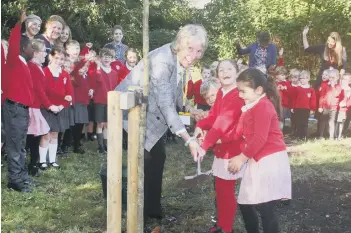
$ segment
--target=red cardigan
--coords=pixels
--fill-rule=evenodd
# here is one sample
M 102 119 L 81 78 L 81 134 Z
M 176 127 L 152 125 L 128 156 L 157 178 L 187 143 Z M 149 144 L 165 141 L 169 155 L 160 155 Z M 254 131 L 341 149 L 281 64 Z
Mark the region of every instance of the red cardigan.
M 281 100 L 281 104 L 283 108 L 290 108 L 290 97 L 291 85 L 289 81 L 281 81 L 276 83 L 277 88 L 279 91 Z
M 31 106 L 34 101 L 33 87 L 32 78 L 28 66 L 19 58 L 20 54 L 21 27 L 22 26 L 18 22 L 15 27 L 12 29 L 9 40 L 9 47 L 8 54 L 6 62 L 8 78 L 7 76 L 6 81 L 6 85 L 5 83 L 6 91 L 6 97 L 11 100 L 22 104 L 27 106 Z
M 36 64 L 32 62 L 28 62 L 28 66 L 30 70 L 32 78 L 34 90 L 34 102 L 32 106 L 30 107 L 35 108 L 40 108 L 44 106 L 47 110 L 52 105 L 46 93 L 46 78 L 43 72 L 40 67 Z
M 95 79 L 96 83 L 94 91 L 94 103 L 103 104 L 107 104 L 107 96 L 109 91 L 113 91 L 116 88 L 117 84 L 117 74 L 112 68 L 110 73 L 106 73 L 101 68 L 100 70 L 96 70 L 95 75 Z
M 316 102 L 317 104 L 315 90 L 311 87 L 306 88 L 299 86 L 295 88 L 293 88 L 291 93 L 292 95 L 292 108 L 295 109 L 309 109 L 314 111 L 316 108 Z
M 252 158 L 256 161 L 258 161 L 264 157 L 274 153 L 286 150 L 286 144 L 285 146 L 283 135 L 280 128 L 280 124 L 278 116 L 276 110 L 273 105 L 267 97 L 263 97 L 259 102 L 250 109 L 242 113 L 234 138 L 243 138 L 244 142 L 242 145 L 242 152 L 246 157 Z
M 201 78 L 200 80 L 196 81 L 194 84 L 192 80 L 190 80 L 188 81 L 187 98 L 190 99 L 194 96 L 194 101 L 196 104 L 207 105 L 207 103 L 205 99 L 200 95 L 200 89 L 202 82 Z
M 120 61 L 115 61 L 111 63 L 111 67 L 117 74 L 117 85 L 119 85 L 125 78 L 129 73 L 131 71 Z
M 88 105 L 90 100 L 90 96 L 88 94 L 90 89 L 93 89 L 91 85 L 91 77 L 88 71 L 85 76 L 83 76 L 79 74 L 79 70 L 86 64 L 86 60 L 81 60 L 83 61 L 78 62 L 75 67 L 72 73 L 74 80 L 72 83 L 73 87 L 74 87 L 75 103 L 83 104 L 84 105 Z
M 73 99 L 73 90 L 70 75 L 66 72 L 62 70 L 62 71 L 59 75 L 58 79 L 55 80 L 53 75 L 48 67 L 43 68 L 45 74 L 47 83 L 47 87 L 46 92 L 48 96 L 51 103 L 58 106 L 62 105 L 67 108 L 70 104 L 71 103 L 67 101 L 63 98 L 67 95 L 71 95 Z
M 213 106 L 211 107 L 210 112 L 208 117 L 202 120 L 198 121 L 196 126 L 204 130 L 209 130 L 201 146 L 206 152 L 210 147 L 213 147 L 213 151 L 217 158 L 229 159 L 235 156 L 240 154 L 241 150 L 240 149 L 241 140 L 234 140 L 233 136 L 230 140 L 222 140 L 222 144 L 215 144 L 219 139 L 223 138 L 234 128 L 238 121 L 240 117 L 241 113 L 241 108 L 244 104 L 244 101 L 239 97 L 239 93 L 236 88 L 227 93 L 223 98 L 223 92 L 221 88 L 217 94 L 216 100 Z
M 323 82 L 319 90 L 319 97 L 320 95 L 319 104 L 319 108 L 337 110 L 338 107 L 341 101 L 344 97 L 344 92 L 340 85 L 336 84 L 333 88 L 329 83 L 330 82 L 325 82 L 324 84 Z
M 351 89 L 349 86 L 347 89 L 343 89 L 344 93 L 344 97 L 343 98 L 340 102 L 338 107 L 338 111 L 341 112 L 347 112 L 350 107 L 351 107 Z M 345 105 L 341 107 L 340 104 L 341 103 L 345 104 Z

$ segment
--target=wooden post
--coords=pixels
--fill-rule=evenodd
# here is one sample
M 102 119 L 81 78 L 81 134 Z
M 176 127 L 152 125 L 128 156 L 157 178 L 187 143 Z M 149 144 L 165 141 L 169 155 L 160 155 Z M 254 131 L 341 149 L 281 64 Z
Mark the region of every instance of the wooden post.
M 123 128 L 122 123 L 123 118 L 122 114 L 122 110 L 120 108 L 120 93 L 118 92 L 112 91 L 108 93 L 108 139 L 107 164 L 107 233 L 121 233 L 122 223 L 122 139 L 123 135 L 122 132 Z
M 144 63 L 143 92 L 144 100 L 141 106 L 140 119 L 139 126 L 140 124 L 139 145 L 138 161 L 139 163 L 138 192 L 139 199 L 138 208 L 138 224 L 137 233 L 143 233 L 144 231 L 143 213 L 144 207 L 144 146 L 146 127 L 146 111 L 149 89 L 149 61 L 148 57 L 149 51 L 149 0 L 143 0 L 143 59 Z
M 139 138 L 140 130 L 139 126 L 140 118 L 140 106 L 137 106 L 129 110 L 128 117 L 128 183 L 127 192 L 128 196 L 127 207 L 127 233 L 137 233 L 138 223 L 139 223 L 138 216 L 138 183 L 139 171 L 138 167 L 139 163 L 138 157 L 139 147 Z

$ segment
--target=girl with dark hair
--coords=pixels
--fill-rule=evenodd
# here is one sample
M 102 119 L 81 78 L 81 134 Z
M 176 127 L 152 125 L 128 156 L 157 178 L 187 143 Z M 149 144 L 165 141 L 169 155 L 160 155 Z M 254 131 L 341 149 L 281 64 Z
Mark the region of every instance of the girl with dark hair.
M 244 100 L 246 105 L 242 109 L 242 114 L 237 126 L 234 138 L 239 139 L 243 139 L 242 151 L 240 155 L 234 157 L 230 160 L 228 169 L 234 173 L 239 171 L 246 162 L 247 164 L 241 183 L 238 197 L 238 201 L 244 220 L 246 231 L 249 233 L 255 233 L 259 232 L 259 223 L 257 211 L 260 213 L 264 233 L 279 233 L 278 220 L 275 213 L 276 200 L 287 199 L 291 199 L 291 174 L 289 160 L 279 122 L 280 108 L 280 98 L 275 84 L 272 78 L 268 77 L 256 68 L 250 68 L 240 74 L 237 80 L 237 87 L 239 91 L 239 96 Z

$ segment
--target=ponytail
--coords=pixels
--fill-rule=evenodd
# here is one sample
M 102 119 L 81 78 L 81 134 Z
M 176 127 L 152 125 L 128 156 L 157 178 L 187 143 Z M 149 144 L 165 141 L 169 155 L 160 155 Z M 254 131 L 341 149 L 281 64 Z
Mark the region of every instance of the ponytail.
M 279 118 L 279 120 L 282 114 L 280 93 L 279 95 L 279 93 L 273 78 L 270 76 L 268 76 L 267 79 L 267 85 L 265 89 L 266 94 L 268 99 L 271 101 L 275 108 Z
M 281 113 L 281 107 L 280 96 L 273 78 L 270 76 L 268 76 L 261 71 L 255 68 L 250 68 L 240 73 L 238 79 L 237 77 L 237 82 L 241 81 L 242 82 L 246 82 L 251 88 L 255 89 L 259 87 L 262 87 L 267 97 L 272 103 L 276 110 L 278 116 L 280 119 Z

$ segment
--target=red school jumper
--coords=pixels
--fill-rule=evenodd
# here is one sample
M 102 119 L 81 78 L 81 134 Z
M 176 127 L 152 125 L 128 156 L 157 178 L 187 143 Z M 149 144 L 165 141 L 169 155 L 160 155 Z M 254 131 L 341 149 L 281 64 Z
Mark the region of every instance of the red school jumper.
M 20 60 L 20 50 L 21 28 L 21 24 L 17 23 L 15 27 L 12 29 L 9 40 L 9 47 L 7 59 L 6 64 L 7 70 L 6 72 L 8 76 L 5 81 L 6 94 L 6 98 L 11 101 L 19 103 L 24 105 L 28 107 L 32 105 L 34 101 L 33 88 L 32 78 L 28 67 L 27 62 Z
M 109 91 L 113 91 L 116 87 L 117 85 L 117 74 L 112 68 L 110 73 L 106 73 L 103 69 L 99 69 L 101 70 L 96 70 L 95 75 L 95 81 L 96 83 L 94 93 L 94 103 L 107 105 L 107 96 Z
M 67 108 L 70 104 L 70 103 L 64 99 L 66 95 L 70 95 L 73 99 L 73 90 L 71 82 L 71 78 L 69 74 L 65 71 L 63 69 L 56 80 L 55 80 L 53 75 L 48 67 L 45 67 L 43 70 L 45 74 L 47 86 L 46 84 L 46 92 L 51 103 L 58 106 L 62 105 Z
M 232 139 L 230 140 L 222 140 L 222 144 L 215 144 L 218 140 L 225 137 L 236 125 L 241 115 L 241 108 L 244 104 L 244 101 L 239 96 L 239 91 L 235 88 L 223 96 L 223 89 L 220 89 L 217 94 L 216 101 L 211 109 L 208 117 L 198 122 L 196 126 L 204 130 L 209 130 L 201 146 L 206 151 L 211 147 L 213 147 L 213 151 L 215 155 L 214 167 L 215 166 L 216 160 L 229 162 L 228 160 L 240 154 L 240 147 L 241 141 Z M 215 185 L 218 217 L 218 226 L 222 228 L 226 232 L 231 232 L 236 212 L 237 203 L 235 196 L 235 186 L 236 180 L 230 179 L 223 179 L 217 176 Z M 226 169 L 223 165 L 222 169 Z
M 290 108 L 290 96 L 291 86 L 290 82 L 285 80 L 285 81 L 276 82 L 277 89 L 278 89 L 280 94 L 281 102 L 283 108 Z
M 115 61 L 111 63 L 111 67 L 117 74 L 117 85 L 119 85 L 125 78 L 129 73 L 131 71 L 126 67 L 125 63 L 124 65 L 121 61 Z
M 316 102 L 317 104 L 315 90 L 311 87 L 310 86 L 306 87 L 298 86 L 292 90 L 292 108 L 295 109 L 308 109 L 313 111 L 316 110 Z
M 200 88 L 203 81 L 202 79 L 199 80 L 195 82 L 194 84 L 192 80 L 190 80 L 188 81 L 187 98 L 187 99 L 191 99 L 194 95 L 194 102 L 197 104 L 203 105 L 207 105 L 207 103 L 205 99 L 201 96 L 200 92 Z
M 90 101 L 90 97 L 88 94 L 90 89 L 93 89 L 92 85 L 91 76 L 88 71 L 86 74 L 82 75 L 79 74 L 79 70 L 86 64 L 86 62 L 84 58 L 83 60 L 77 63 L 74 70 L 73 69 L 72 76 L 74 77 L 74 81 L 72 81 L 72 84 L 74 89 L 75 99 L 75 103 L 78 103 L 86 106 L 88 105 Z
M 279 118 L 273 105 L 267 97 L 263 97 L 255 106 L 245 112 L 243 112 L 238 125 L 235 138 L 244 138 L 244 144 L 242 144 L 242 153 L 249 158 L 253 158 L 257 162 L 261 159 L 265 157 L 278 152 L 286 150 L 286 146 L 284 142 L 284 138 L 280 126 Z
M 324 84 L 323 82 L 319 90 L 320 99 L 319 100 L 319 108 L 325 109 L 336 110 L 337 110 L 338 107 L 340 103 L 344 98 L 344 92 L 340 85 L 336 83 L 333 87 L 330 82 L 325 82 Z
M 50 101 L 46 93 L 46 83 L 47 81 L 43 71 L 40 66 L 36 64 L 33 62 L 29 62 L 28 65 L 29 68 L 32 76 L 33 85 L 34 89 L 34 102 L 32 106 L 30 107 L 34 108 L 39 109 L 43 107 L 47 109 L 49 109 L 49 107 L 53 105 Z

